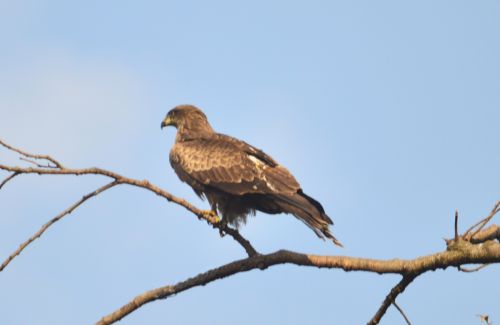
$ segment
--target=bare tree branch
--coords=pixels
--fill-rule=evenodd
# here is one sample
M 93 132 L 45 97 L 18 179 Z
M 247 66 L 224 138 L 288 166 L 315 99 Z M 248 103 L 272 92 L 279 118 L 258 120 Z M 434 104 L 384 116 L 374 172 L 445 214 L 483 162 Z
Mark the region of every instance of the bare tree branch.
M 251 257 L 257 255 L 258 253 L 248 240 L 243 237 L 237 230 L 230 227 L 226 224 L 225 224 L 220 228 L 224 233 L 228 234 L 234 238 L 245 250 L 247 254 Z M 214 226 L 217 227 L 217 225 Z
M 38 238 L 53 224 L 61 219 L 65 216 L 71 213 L 83 203 L 89 199 L 119 184 L 118 180 L 112 182 L 107 184 L 84 196 L 79 200 L 45 224 L 32 236 L 27 240 L 20 245 L 17 250 L 12 253 L 2 264 L 0 267 L 0 272 L 4 270 L 7 265 L 17 256 L 30 244 Z
M 471 244 L 472 243 L 479 243 L 484 242 L 490 240 L 495 240 L 500 241 L 500 227 L 497 225 L 492 225 L 490 226 L 474 236 L 474 237 L 470 239 Z
M 474 238 L 476 234 L 478 234 L 486 225 L 500 210 L 500 199 L 495 205 L 488 217 L 487 216 L 475 231 L 474 231 L 470 237 L 470 238 Z
M 58 168 L 64 168 L 63 165 L 56 160 L 50 156 L 46 155 L 34 154 L 28 153 L 19 149 L 16 148 L 6 143 L 0 139 L 0 145 L 1 145 L 8 149 L 17 153 L 21 154 L 21 155 L 29 158 L 46 160 L 52 162 Z
M 487 217 L 481 220 L 472 226 L 463 234 L 463 238 L 467 240 L 469 240 L 473 239 L 476 235 L 476 234 L 480 232 L 484 227 L 500 210 L 500 200 L 498 201 L 497 201 L 490 213 Z M 471 235 L 470 233 L 473 231 L 474 231 Z
M 146 189 L 164 198 L 185 208 L 197 216 L 197 217 L 206 221 L 216 228 L 228 234 L 244 247 L 249 255 L 255 254 L 256 251 L 247 240 L 243 238 L 236 229 L 232 229 L 228 225 L 221 223 L 219 218 L 213 215 L 212 211 L 201 210 L 185 200 L 175 196 L 146 180 L 139 180 L 122 176 L 114 172 L 99 168 L 69 169 L 71 168 L 55 169 L 51 169 L 27 167 L 9 166 L 0 164 L 0 169 L 19 174 L 57 175 L 101 175 L 116 180 L 121 184 L 126 184 Z
M 36 162 L 36 161 L 22 157 L 19 158 L 19 159 L 26 162 L 30 163 L 38 167 L 43 168 L 59 168 L 59 167 L 54 165 L 50 165 L 50 163 L 48 163 L 45 165 Z
M 220 222 L 220 219 L 210 211 L 199 209 L 185 200 L 175 196 L 146 180 L 139 180 L 126 177 L 114 172 L 99 168 L 95 168 L 73 169 L 65 167 L 52 157 L 45 155 L 35 155 L 22 151 L 11 146 L 0 140 L 0 144 L 9 149 L 30 158 L 41 159 L 45 159 L 55 164 L 56 168 L 52 166 L 41 166 L 35 162 L 32 162 L 38 167 L 27 167 L 9 166 L 0 164 L 0 169 L 11 172 L 16 175 L 25 174 L 52 175 L 99 175 L 114 179 L 119 184 L 126 184 L 146 189 L 166 199 L 170 202 L 176 203 L 196 215 L 199 219 L 203 219 L 216 228 L 232 237 L 236 241 L 243 247 L 249 256 L 257 254 L 257 252 L 250 242 L 241 235 L 238 230 L 229 227 L 226 223 Z M 2 185 L 14 177 L 13 176 L 3 182 Z
M 396 297 L 403 292 L 406 288 L 419 274 L 406 274 L 398 284 L 393 288 L 392 288 L 390 292 L 386 297 L 379 309 L 373 317 L 368 323 L 368 325 L 373 325 L 378 324 L 390 305 L 395 303 Z
M 345 271 L 360 271 L 375 272 L 381 274 L 403 274 L 403 280 L 395 287 L 391 291 L 377 313 L 368 324 L 378 324 L 388 307 L 415 277 L 430 270 L 445 269 L 450 266 L 457 266 L 463 264 L 476 264 L 487 263 L 484 261 L 500 262 L 500 244 L 496 243 L 476 245 L 466 242 L 460 250 L 451 250 L 410 260 L 393 259 L 389 260 L 380 260 L 340 256 L 324 256 L 303 254 L 284 250 L 264 255 L 258 255 L 230 263 L 203 273 L 173 285 L 169 285 L 148 291 L 137 296 L 128 303 L 100 320 L 97 325 L 111 324 L 119 320 L 145 304 L 160 299 L 164 299 L 194 287 L 203 285 L 236 274 L 256 269 L 263 270 L 274 265 L 291 264 L 302 266 L 310 266 L 320 268 L 341 269 Z
M 411 323 L 409 319 L 405 313 L 399 305 L 394 301 L 393 304 L 403 317 L 408 325 L 411 325 Z
M 211 211 L 200 210 L 190 203 L 173 195 L 148 181 L 129 178 L 108 170 L 97 168 L 71 169 L 65 167 L 52 157 L 45 155 L 36 155 L 25 152 L 8 145 L 0 140 L 1 145 L 30 159 L 22 158 L 36 167 L 24 167 L 0 165 L 0 169 L 12 173 L 0 184 L 0 188 L 15 177 L 21 174 L 56 175 L 99 175 L 111 178 L 111 182 L 84 196 L 78 201 L 48 222 L 36 233 L 21 245 L 0 267 L 1 272 L 22 250 L 39 237 L 53 224 L 73 211 L 87 200 L 116 185 L 127 184 L 145 189 L 183 207 L 201 219 L 206 221 L 221 232 L 229 235 L 245 249 L 248 257 L 210 270 L 176 284 L 162 287 L 145 292 L 114 312 L 102 318 L 97 324 L 110 324 L 119 320 L 147 303 L 160 299 L 164 299 L 194 287 L 207 284 L 232 275 L 256 269 L 263 269 L 280 264 L 290 264 L 320 268 L 339 269 L 346 271 L 363 271 L 381 274 L 400 274 L 403 278 L 388 294 L 369 324 L 377 324 L 392 303 L 400 312 L 409 325 L 408 319 L 395 300 L 415 278 L 428 271 L 456 267 L 464 271 L 477 271 L 489 264 L 500 263 L 500 228 L 496 224 L 484 229 L 486 225 L 500 210 L 500 200 L 487 217 L 477 223 L 460 236 L 458 232 L 458 212 L 455 213 L 454 239 L 446 240 L 447 246 L 445 251 L 408 260 L 398 259 L 382 260 L 344 256 L 327 256 L 311 255 L 282 250 L 269 254 L 259 254 L 247 239 L 242 236 L 237 230 L 229 227 Z M 475 269 L 464 269 L 461 265 L 480 264 L 481 266 Z M 47 160 L 50 164 L 44 165 L 36 162 L 37 158 Z
M 0 189 L 7 183 L 12 180 L 12 179 L 20 174 L 21 173 L 14 172 L 0 183 Z

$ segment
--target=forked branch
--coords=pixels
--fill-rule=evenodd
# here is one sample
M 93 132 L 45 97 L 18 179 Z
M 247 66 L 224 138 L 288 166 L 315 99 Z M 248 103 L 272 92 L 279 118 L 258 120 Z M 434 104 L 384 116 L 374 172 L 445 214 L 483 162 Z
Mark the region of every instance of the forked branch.
M 32 158 L 38 160 L 45 160 L 51 162 L 58 168 L 63 169 L 64 167 L 62 164 L 55 159 L 48 155 L 39 154 L 35 154 L 29 153 L 14 147 L 6 143 L 0 139 L 0 145 L 23 156 L 28 158 Z M 51 166 L 44 166 L 47 167 L 53 167 Z M 34 164 L 38 165 L 36 162 Z M 24 158 L 19 158 L 22 159 Z
M 70 213 L 87 200 L 116 185 L 126 184 L 145 189 L 183 207 L 201 219 L 206 221 L 221 232 L 230 236 L 240 244 L 245 250 L 249 256 L 258 254 L 249 241 L 244 238 L 237 230 L 230 227 L 226 223 L 221 223 L 218 217 L 205 210 L 200 210 L 185 200 L 175 196 L 146 180 L 139 180 L 126 177 L 114 172 L 99 168 L 95 168 L 73 169 L 64 167 L 60 162 L 50 156 L 46 155 L 32 154 L 11 146 L 0 140 L 0 145 L 25 157 L 36 159 L 43 159 L 53 163 L 55 165 L 43 165 L 28 159 L 22 159 L 36 166 L 34 167 L 29 167 L 9 166 L 0 164 L 0 169 L 12 173 L 0 185 L 0 189 L 15 177 L 22 174 L 55 175 L 100 175 L 114 180 L 107 185 L 87 195 L 66 210 L 49 221 L 36 233 L 24 242 L 4 261 L 0 267 L 0 272 L 31 243 L 42 235 L 47 229 L 66 215 Z
M 390 305 L 394 302 L 396 297 L 418 276 L 428 271 L 466 264 L 481 264 L 491 262 L 500 263 L 500 243 L 489 242 L 482 245 L 465 244 L 460 250 L 450 250 L 409 260 L 381 260 L 340 256 L 324 256 L 305 254 L 283 250 L 264 255 L 258 255 L 223 265 L 173 285 L 168 285 L 142 293 L 120 308 L 101 319 L 96 324 L 101 325 L 112 324 L 146 304 L 159 299 L 165 299 L 194 287 L 205 285 L 214 281 L 240 273 L 256 269 L 263 270 L 276 265 L 289 264 L 321 268 L 340 269 L 346 271 L 358 271 L 375 272 L 381 274 L 402 274 L 403 278 L 390 292 L 375 315 L 368 324 L 378 324 Z
M 378 324 L 390 305 L 393 304 L 402 314 L 407 322 L 409 322 L 406 316 L 398 306 L 396 305 L 395 300 L 398 295 L 402 293 L 406 288 L 418 275 L 414 273 L 409 273 L 404 275 L 400 282 L 394 287 L 391 290 L 384 300 L 380 308 L 373 317 L 368 323 L 368 325 L 373 325 Z

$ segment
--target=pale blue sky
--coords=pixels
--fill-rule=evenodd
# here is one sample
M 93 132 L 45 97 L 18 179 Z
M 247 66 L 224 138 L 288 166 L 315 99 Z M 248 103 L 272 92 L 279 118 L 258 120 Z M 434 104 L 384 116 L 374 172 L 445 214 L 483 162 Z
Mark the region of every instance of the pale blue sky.
M 137 178 L 146 178 L 201 207 L 207 208 L 175 175 L 168 164 L 168 151 L 174 139 L 174 129 L 160 131 L 160 122 L 170 107 L 188 102 L 203 108 L 216 131 L 239 137 L 265 150 L 293 172 L 307 193 L 321 201 L 335 222 L 334 233 L 347 246 L 344 250 L 317 239 L 309 229 L 291 216 L 259 214 L 240 230 L 263 253 L 282 248 L 318 254 L 338 254 L 379 258 L 411 258 L 444 249 L 443 237 L 452 236 L 454 209 L 459 209 L 461 230 L 486 214 L 500 195 L 500 127 L 500 3 L 496 1 L 254 1 L 245 3 L 230 1 L 0 1 L 0 139 L 34 152 L 50 153 L 70 167 L 100 166 Z M 185 211 L 137 188 L 116 188 L 91 201 L 51 229 L 0 274 L 0 324 L 90 324 L 143 291 L 179 281 L 203 271 L 244 256 L 243 249 Z M 120 324 L 235 324 L 362 324 L 369 320 L 398 277 L 283 266 L 242 274 L 150 304 L 123 320 Z M 427 274 L 417 279 L 398 300 L 414 324 L 480 324 L 476 314 L 489 312 L 494 322 L 500 322 L 499 269 L 495 266 L 471 275 L 451 269 Z M 107 181 L 98 177 L 52 177 L 22 176 L 0 191 L 0 258 L 4 258 L 41 225 L 82 196 Z M 402 324 L 402 317 L 391 307 L 381 324 Z M 21 164 L 16 157 L 0 149 L 1 162 Z

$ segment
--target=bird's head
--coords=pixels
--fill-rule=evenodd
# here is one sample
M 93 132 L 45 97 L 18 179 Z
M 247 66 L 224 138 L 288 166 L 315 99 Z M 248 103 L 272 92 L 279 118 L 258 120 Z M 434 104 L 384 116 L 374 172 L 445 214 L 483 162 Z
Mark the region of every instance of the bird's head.
M 161 128 L 169 126 L 173 126 L 179 130 L 177 132 L 189 134 L 190 138 L 198 134 L 200 135 L 209 132 L 210 134 L 213 130 L 208 122 L 206 115 L 202 111 L 196 107 L 192 105 L 180 105 L 175 107 L 169 111 L 164 119 L 161 124 Z
M 180 128 L 187 125 L 192 120 L 202 120 L 207 121 L 207 117 L 205 115 L 201 110 L 196 107 L 192 105 L 180 105 L 175 107 L 169 111 L 164 119 L 161 124 L 161 128 L 169 126 L 173 126 L 177 128 Z

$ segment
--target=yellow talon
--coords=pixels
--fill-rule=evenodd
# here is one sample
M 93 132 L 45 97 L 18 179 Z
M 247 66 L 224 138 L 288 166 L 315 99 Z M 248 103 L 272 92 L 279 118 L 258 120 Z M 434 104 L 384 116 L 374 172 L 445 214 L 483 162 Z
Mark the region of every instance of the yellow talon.
M 217 213 L 211 210 L 206 210 L 202 213 L 210 219 L 210 221 L 214 220 L 214 223 L 217 224 L 221 222 L 221 218 L 217 215 Z

